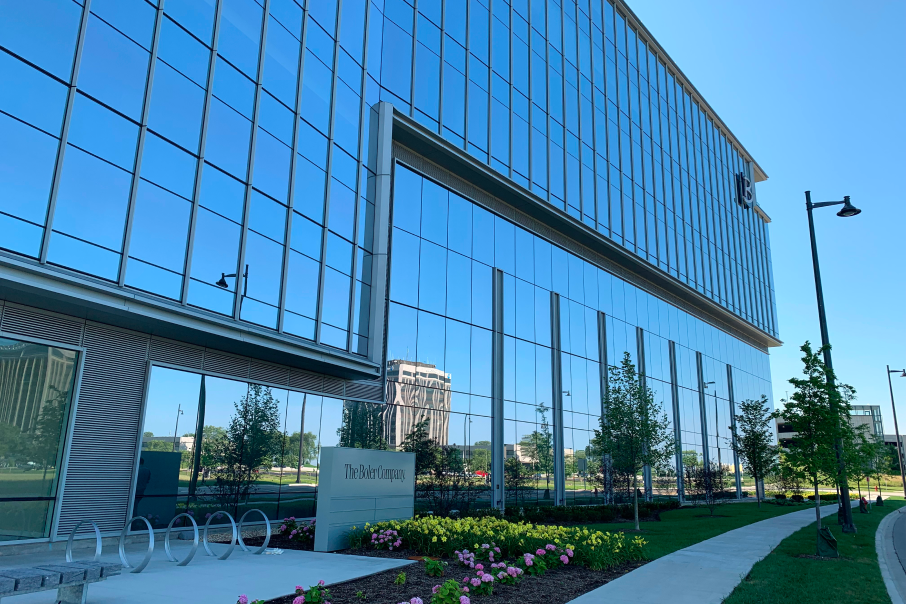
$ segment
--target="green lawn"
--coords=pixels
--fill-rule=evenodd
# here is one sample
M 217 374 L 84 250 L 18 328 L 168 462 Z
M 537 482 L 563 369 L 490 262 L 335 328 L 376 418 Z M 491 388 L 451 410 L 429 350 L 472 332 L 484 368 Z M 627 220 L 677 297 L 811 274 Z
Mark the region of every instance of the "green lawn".
M 749 574 L 725 601 L 726 604 L 785 603 L 799 603 L 819 599 L 825 602 L 891 603 L 880 573 L 875 546 L 875 535 L 878 526 L 885 515 L 904 505 L 903 501 L 887 500 L 882 508 L 875 505 L 868 516 L 854 511 L 854 520 L 858 530 L 856 535 L 844 535 L 832 516 L 828 525 L 838 541 L 838 547 L 842 558 L 834 560 L 818 560 L 798 557 L 802 554 L 815 555 L 816 528 L 814 523 L 798 531 L 782 541 L 772 553 L 754 566 Z
M 695 507 L 688 507 L 661 513 L 661 522 L 645 522 L 641 524 L 642 536 L 648 543 L 645 549 L 648 556 L 652 559 L 657 558 L 734 529 L 756 522 L 784 514 L 810 508 L 812 504 L 787 505 L 783 506 L 765 503 L 759 508 L 755 502 L 741 502 L 722 505 L 715 510 L 715 517 L 709 517 L 707 508 L 699 506 Z M 632 529 L 633 525 L 625 523 L 590 524 L 588 528 L 605 531 L 616 531 Z

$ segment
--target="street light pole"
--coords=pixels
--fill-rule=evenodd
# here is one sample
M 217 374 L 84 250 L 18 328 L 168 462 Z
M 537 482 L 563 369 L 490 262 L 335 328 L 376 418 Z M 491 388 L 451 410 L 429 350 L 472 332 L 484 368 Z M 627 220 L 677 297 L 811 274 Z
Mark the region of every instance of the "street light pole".
M 906 495 L 906 471 L 904 471 L 903 457 L 902 453 L 895 405 L 890 374 L 902 371 L 904 377 L 906 374 L 906 369 L 902 370 L 891 370 L 888 364 L 887 366 L 887 374 L 889 385 L 891 401 L 895 427 L 896 447 L 901 474 L 901 478 L 904 490 L 904 495 Z
M 815 282 L 824 360 L 826 366 L 829 370 L 828 379 L 829 392 L 833 392 L 836 388 L 834 377 L 821 279 L 813 217 L 813 209 L 823 207 L 843 204 L 843 208 L 837 215 L 841 217 L 848 217 L 857 215 L 861 211 L 851 206 L 849 196 L 845 196 L 842 201 L 813 203 L 810 198 L 810 190 L 805 192 Z M 849 495 L 849 489 L 843 452 L 842 438 L 835 438 L 835 451 L 837 460 L 843 518 L 843 532 L 848 533 L 855 533 L 856 529 L 853 522 L 852 511 Z M 839 415 L 837 419 L 838 427 L 840 420 Z

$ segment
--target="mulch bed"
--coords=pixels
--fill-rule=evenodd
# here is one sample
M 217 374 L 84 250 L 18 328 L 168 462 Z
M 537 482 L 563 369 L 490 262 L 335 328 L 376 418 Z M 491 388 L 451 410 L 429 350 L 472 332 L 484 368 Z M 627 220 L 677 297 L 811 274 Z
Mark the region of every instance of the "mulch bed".
M 425 573 L 424 564 L 419 562 L 397 569 L 393 569 L 357 579 L 328 586 L 331 594 L 330 601 L 334 604 L 395 604 L 419 597 L 426 603 L 430 602 L 433 587 L 451 578 L 461 580 L 463 576 L 475 572 L 448 559 L 449 564 L 444 577 L 431 577 Z M 472 601 L 491 604 L 564 604 L 587 592 L 603 585 L 644 564 L 636 561 L 605 571 L 594 571 L 578 566 L 560 567 L 549 571 L 541 578 L 526 576 L 518 585 L 496 585 L 491 596 L 478 596 Z M 407 559 L 416 554 L 411 551 L 344 550 L 337 553 L 375 557 Z M 295 596 L 289 595 L 267 601 L 267 604 L 291 604 Z M 395 585 L 394 581 L 401 571 L 407 575 L 405 585 Z M 359 591 L 364 595 L 364 599 L 358 596 Z

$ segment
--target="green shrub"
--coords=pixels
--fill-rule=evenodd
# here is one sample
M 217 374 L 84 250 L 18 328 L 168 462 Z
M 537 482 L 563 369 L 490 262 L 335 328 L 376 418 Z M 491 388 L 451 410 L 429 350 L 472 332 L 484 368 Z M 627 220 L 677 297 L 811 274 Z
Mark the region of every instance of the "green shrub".
M 425 571 L 428 576 L 439 577 L 444 575 L 445 562 L 438 560 L 433 560 L 427 557 L 423 559 L 425 567 Z

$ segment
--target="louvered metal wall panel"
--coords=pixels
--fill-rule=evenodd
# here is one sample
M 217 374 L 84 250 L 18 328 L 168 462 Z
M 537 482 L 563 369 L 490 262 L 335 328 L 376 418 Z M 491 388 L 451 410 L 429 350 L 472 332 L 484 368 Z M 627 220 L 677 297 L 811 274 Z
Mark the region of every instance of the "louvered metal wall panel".
M 64 536 L 82 519 L 94 520 L 102 531 L 120 531 L 125 521 L 131 493 L 135 449 L 139 426 L 149 350 L 150 336 L 89 322 L 85 326 L 82 344 L 86 351 L 71 441 L 65 485 L 63 490 L 57 536 Z
M 0 319 L 0 331 L 11 334 L 35 338 L 77 346 L 81 343 L 84 321 L 73 317 L 67 317 L 41 310 L 6 303 L 3 307 Z
M 205 353 L 204 366 L 204 371 L 235 377 L 244 380 L 248 380 L 250 360 L 248 357 L 241 357 L 212 351 L 207 349 Z
M 377 401 L 381 400 L 382 388 L 379 382 L 353 382 L 351 381 L 346 383 L 345 398 L 350 399 L 360 399 Z
M 159 338 L 152 338 L 150 346 L 150 357 L 152 361 L 176 365 L 190 369 L 195 369 L 199 370 L 203 369 L 205 349 L 203 347 L 195 346 L 171 340 Z
M 288 367 L 251 360 L 249 374 L 249 381 L 278 385 L 284 387 L 288 386 L 289 382 L 289 375 L 290 371 Z
M 344 393 L 344 388 L 345 382 L 344 380 L 328 376 L 324 376 L 322 387 L 322 390 L 325 395 L 342 397 Z
M 324 376 L 319 374 L 315 374 L 303 371 L 293 370 L 290 374 L 290 387 L 292 388 L 317 392 L 321 392 Z

